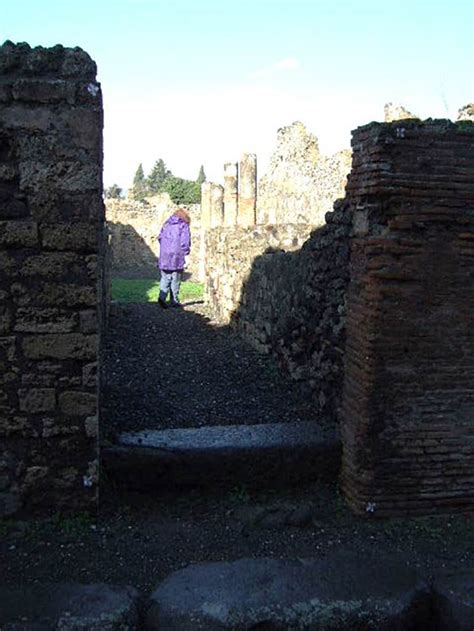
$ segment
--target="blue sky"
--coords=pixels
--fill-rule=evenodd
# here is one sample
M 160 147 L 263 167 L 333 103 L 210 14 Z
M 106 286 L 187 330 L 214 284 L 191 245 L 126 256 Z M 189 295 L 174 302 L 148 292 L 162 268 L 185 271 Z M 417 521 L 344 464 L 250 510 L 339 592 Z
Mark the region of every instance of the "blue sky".
M 0 0 L 0 40 L 26 41 L 32 45 L 82 46 L 98 64 L 98 78 L 103 87 L 105 116 L 104 143 L 105 158 L 104 185 L 116 182 L 126 189 L 140 161 L 148 173 L 155 159 L 162 158 L 176 175 L 195 179 L 202 163 L 210 179 L 221 181 L 223 162 L 238 159 L 242 151 L 257 152 L 261 174 L 275 145 L 277 128 L 300 119 L 319 139 L 322 152 L 330 153 L 350 145 L 350 130 L 372 120 L 383 120 L 383 105 L 389 101 L 400 103 L 421 117 L 456 117 L 458 108 L 474 100 L 474 2 L 470 0 L 399 0 L 398 4 L 372 0 L 242 0 L 230 2 L 223 0 L 80 0 Z

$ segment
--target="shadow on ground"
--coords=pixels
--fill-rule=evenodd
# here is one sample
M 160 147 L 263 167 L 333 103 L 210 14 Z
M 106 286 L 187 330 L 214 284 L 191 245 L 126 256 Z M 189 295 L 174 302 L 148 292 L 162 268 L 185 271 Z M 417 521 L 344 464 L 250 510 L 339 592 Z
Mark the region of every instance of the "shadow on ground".
M 315 420 L 314 408 L 299 387 L 281 376 L 273 359 L 256 352 L 228 327 L 219 327 L 211 323 L 202 302 L 190 299 L 183 309 L 161 309 L 156 303 L 140 304 L 115 304 L 112 309 L 106 338 L 103 376 L 101 421 L 103 434 L 109 437 L 123 431 L 216 425 L 268 423 Z

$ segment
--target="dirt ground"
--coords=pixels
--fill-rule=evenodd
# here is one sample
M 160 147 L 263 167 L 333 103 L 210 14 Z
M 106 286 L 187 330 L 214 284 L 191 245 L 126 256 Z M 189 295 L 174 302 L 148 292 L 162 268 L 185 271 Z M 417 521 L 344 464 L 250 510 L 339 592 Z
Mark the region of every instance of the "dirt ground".
M 437 516 L 411 519 L 383 520 L 359 518 L 351 514 L 337 490 L 337 485 L 317 483 L 305 488 L 282 492 L 252 492 L 240 486 L 221 496 L 210 496 L 197 491 L 184 492 L 178 496 L 154 497 L 121 493 L 117 488 L 104 489 L 99 519 L 93 521 L 86 516 L 62 517 L 57 515 L 50 519 L 32 522 L 5 522 L 0 535 L 0 563 L 3 584 L 16 585 L 59 581 L 89 583 L 100 582 L 136 586 L 146 595 L 168 574 L 191 563 L 237 559 L 245 557 L 304 558 L 325 555 L 334 550 L 361 551 L 369 557 L 399 554 L 410 564 L 420 568 L 429 575 L 444 567 L 473 567 L 474 517 L 465 516 Z
M 217 425 L 269 423 L 315 419 L 314 407 L 297 385 L 281 378 L 273 358 L 256 353 L 228 327 L 215 326 L 210 320 L 204 304 L 197 302 L 184 308 L 162 310 L 156 303 L 119 305 L 113 307 L 105 345 L 105 355 L 102 415 L 102 430 L 109 437 L 118 432 L 134 430 Z
M 100 509 L 97 519 L 82 515 L 72 517 L 56 514 L 47 519 L 28 522 L 8 521 L 0 522 L 0 565 L 3 583 L 13 586 L 55 581 L 133 585 L 146 594 L 169 573 L 192 563 L 237 559 L 245 557 L 305 558 L 329 554 L 333 549 L 362 552 L 368 557 L 401 554 L 407 563 L 420 568 L 429 575 L 442 567 L 473 567 L 474 517 L 459 515 L 381 521 L 374 516 L 363 518 L 353 516 L 338 493 L 337 481 L 284 491 L 254 492 L 237 481 L 234 488 L 218 496 L 192 489 L 170 495 L 141 495 L 123 491 L 110 481 L 102 485 Z M 103 414 L 108 440 L 118 431 L 152 427 L 198 426 L 204 424 L 271 422 L 311 418 L 312 409 L 305 404 L 306 398 L 277 374 L 270 359 L 256 355 L 228 330 L 214 327 L 200 307 L 190 311 L 159 311 L 157 305 L 135 305 L 114 309 L 107 343 L 105 396 Z

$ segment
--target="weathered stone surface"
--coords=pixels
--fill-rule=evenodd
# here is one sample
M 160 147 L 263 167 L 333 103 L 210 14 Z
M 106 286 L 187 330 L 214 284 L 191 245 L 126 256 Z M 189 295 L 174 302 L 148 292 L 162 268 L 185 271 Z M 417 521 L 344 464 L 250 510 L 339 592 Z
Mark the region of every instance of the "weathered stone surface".
M 72 265 L 81 267 L 84 263 L 79 256 L 69 252 L 63 252 L 59 253 L 53 252 L 29 256 L 25 259 L 19 271 L 21 276 L 40 276 L 51 277 L 57 280 L 61 279 L 69 273 Z
M 19 79 L 13 83 L 12 95 L 15 100 L 39 103 L 51 103 L 63 101 L 74 98 L 74 87 L 65 80 L 59 79 L 46 80 L 30 79 Z
M 258 183 L 257 207 L 257 223 L 283 224 L 292 223 L 309 224 L 315 226 L 323 226 L 325 213 L 331 211 L 335 200 L 344 196 L 344 189 L 351 162 L 351 153 L 347 149 L 332 156 L 323 156 L 319 151 L 317 138 L 306 130 L 305 126 L 299 121 L 278 130 L 277 147 L 271 158 L 269 168 Z
M 229 226 L 235 226 L 237 223 L 238 195 L 238 163 L 228 162 L 224 164 L 224 225 Z
M 158 277 L 157 262 L 159 254 L 159 244 L 157 238 L 163 223 L 177 208 L 167 193 L 147 199 L 147 206 L 131 200 L 107 200 L 106 205 L 111 255 L 111 274 L 116 275 L 134 277 L 139 276 L 152 278 Z M 185 207 L 191 218 L 191 232 L 192 244 L 187 271 L 193 278 L 199 278 L 199 265 L 201 234 L 201 214 L 199 205 L 190 205 Z
M 304 560 L 246 559 L 232 562 L 195 565 L 171 574 L 152 594 L 146 620 L 147 628 L 185 631 L 264 628 L 282 631 L 288 629 L 373 629 L 378 631 L 398 629 L 427 629 L 431 618 L 429 589 L 427 584 L 400 561 L 364 559 L 355 556 L 331 555 L 325 560 L 309 559 Z
M 12 248 L 25 247 L 31 247 L 37 245 L 38 241 L 38 228 L 36 223 L 31 221 L 17 221 L 12 220 L 8 221 L 0 221 L 0 247 Z
M 337 474 L 340 464 L 340 443 L 335 431 L 321 429 L 315 422 L 299 422 L 294 424 L 284 423 L 203 427 L 198 428 L 155 431 L 151 430 L 119 435 L 118 446 L 103 450 L 102 457 L 108 471 L 126 485 L 138 488 L 145 486 L 172 486 L 201 485 L 205 487 L 235 487 L 236 480 L 250 487 L 286 487 L 317 479 L 333 479 Z
M 6 631 L 36 631 L 40 629 L 57 629 L 63 631 L 133 631 L 139 628 L 138 606 L 139 594 L 137 590 L 131 587 L 113 586 L 102 584 L 85 585 L 73 584 L 46 584 L 19 589 L 1 588 L 0 593 L 2 604 L 0 611 L 0 626 Z
M 93 414 L 97 409 L 97 394 L 75 391 L 68 391 L 66 392 L 60 393 L 58 398 L 59 408 L 62 413 L 72 416 L 84 416 Z
M 474 121 L 474 103 L 470 103 L 466 105 L 459 109 L 458 114 L 457 120 L 460 121 Z
M 0 287 L 0 401 L 0 433 L 2 437 L 0 515 L 34 511 L 91 510 L 96 499 L 96 477 L 87 486 L 83 481 L 97 452 L 97 437 L 86 436 L 85 419 L 97 415 L 97 400 L 93 393 L 98 386 L 83 385 L 83 366 L 97 362 L 101 322 L 93 322 L 92 312 L 105 310 L 97 307 L 103 293 L 97 289 L 102 258 L 104 213 L 101 185 L 102 161 L 102 103 L 100 87 L 95 81 L 95 63 L 80 49 L 69 50 L 59 46 L 50 49 L 6 42 L 0 49 Z
M 389 102 L 384 107 L 384 122 L 388 123 L 389 122 L 398 121 L 396 120 L 412 119 L 419 118 L 400 105 Z
M 19 405 L 21 411 L 33 413 L 51 411 L 55 410 L 56 402 L 56 392 L 54 388 L 33 388 L 31 389 L 21 389 L 18 391 Z
M 87 252 L 96 251 L 98 246 L 97 240 L 98 238 L 96 225 L 75 223 L 69 224 L 41 225 L 41 239 L 43 247 L 47 249 L 60 250 L 72 250 L 82 252 Z
M 435 593 L 435 599 L 434 616 L 437 622 L 437 628 L 441 631 L 450 631 L 456 629 L 456 631 L 471 631 L 474 627 L 474 571 L 459 570 L 450 574 L 442 575 L 435 577 L 433 588 Z
M 80 329 L 82 333 L 97 333 L 99 324 L 97 311 L 93 310 L 85 310 L 80 312 Z
M 92 387 L 96 387 L 98 384 L 98 366 L 97 362 L 85 365 L 82 370 L 82 382 L 84 386 L 89 388 Z
M 253 226 L 256 222 L 256 208 L 257 186 L 257 158 L 255 154 L 244 154 L 241 159 L 239 169 L 239 191 L 238 200 L 237 223 L 241 226 Z
M 327 225 L 314 231 L 311 226 L 295 225 L 264 227 L 235 231 L 211 231 L 208 236 L 208 244 L 206 297 L 216 320 L 232 324 L 259 352 L 271 353 L 276 357 L 280 367 L 311 394 L 315 407 L 334 421 L 341 394 L 343 373 L 345 295 L 349 276 L 349 236 L 351 228 L 351 215 L 346 206 L 340 202 L 334 212 L 326 215 Z
M 77 313 L 72 312 L 55 308 L 47 308 L 19 307 L 16 311 L 16 316 L 14 329 L 16 332 L 39 333 L 68 333 L 77 329 L 79 319 Z
M 474 340 L 472 322 L 474 295 L 469 291 L 474 273 L 474 223 L 471 210 L 474 197 L 474 125 L 444 121 L 403 120 L 392 124 L 371 124 L 353 132 L 353 168 L 347 185 L 348 201 L 354 213 L 364 215 L 364 221 L 355 222 L 350 261 L 351 280 L 347 296 L 345 373 L 341 410 L 341 423 L 344 446 L 342 485 L 351 507 L 360 514 L 382 516 L 464 511 L 473 509 L 474 449 L 473 419 L 474 401 Z
M 96 357 L 98 340 L 96 335 L 87 335 L 71 333 L 72 334 L 46 334 L 23 338 L 22 347 L 25 356 L 31 359 L 44 359 L 48 358 L 59 359 L 91 359 Z

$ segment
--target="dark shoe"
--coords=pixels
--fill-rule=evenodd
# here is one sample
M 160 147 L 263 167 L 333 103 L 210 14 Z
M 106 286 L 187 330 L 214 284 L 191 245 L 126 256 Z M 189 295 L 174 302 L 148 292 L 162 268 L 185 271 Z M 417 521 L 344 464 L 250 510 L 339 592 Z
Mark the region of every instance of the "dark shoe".
M 158 300 L 158 304 L 161 308 L 166 309 L 168 308 L 168 306 L 164 300 L 160 298 Z
M 168 306 L 172 308 L 182 308 L 182 304 L 180 302 L 176 301 L 171 301 Z

